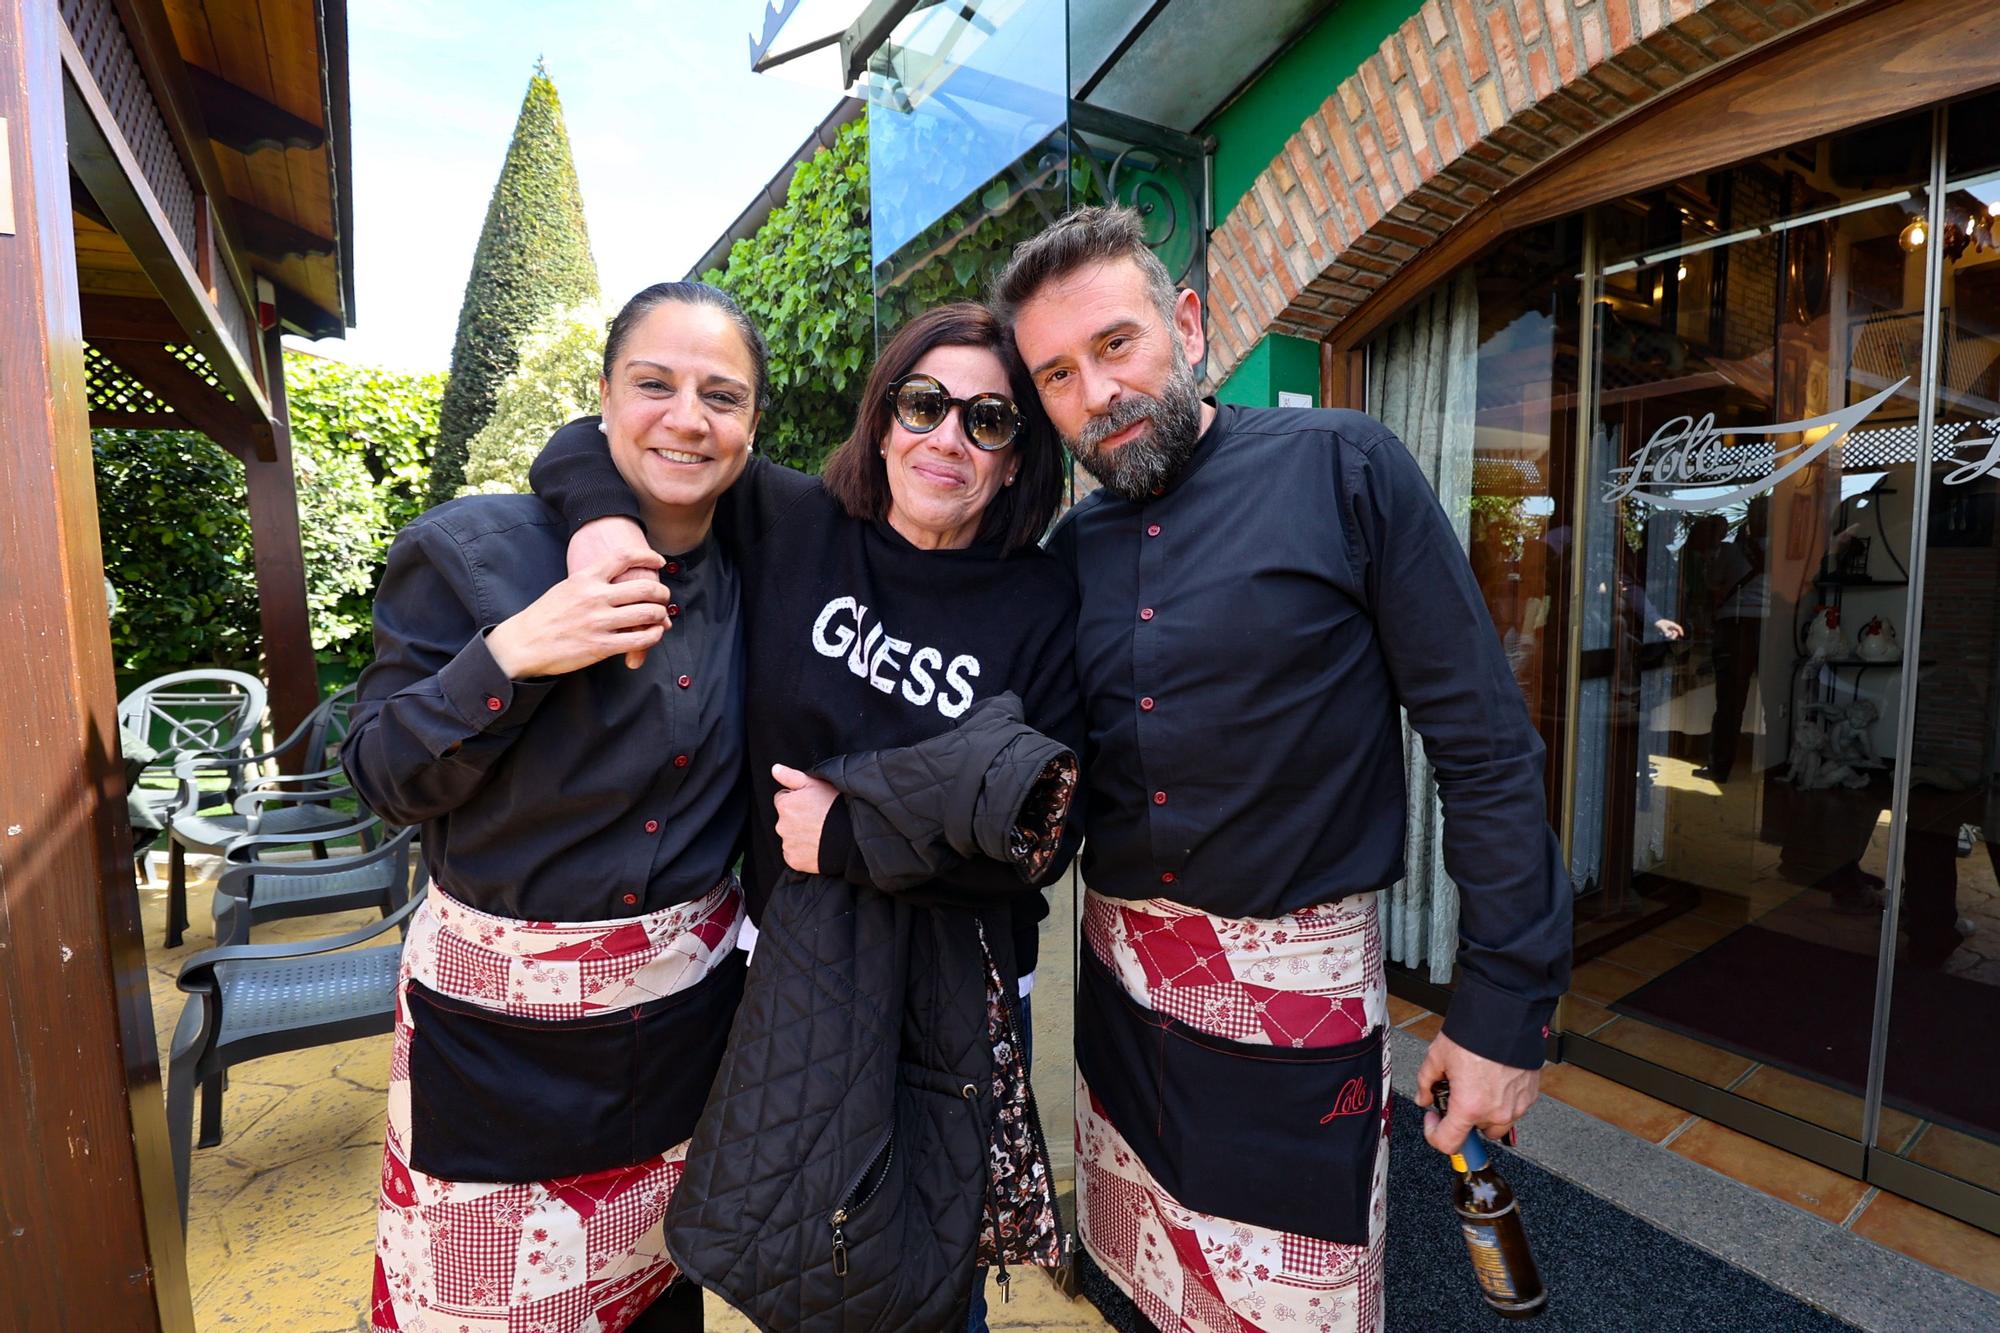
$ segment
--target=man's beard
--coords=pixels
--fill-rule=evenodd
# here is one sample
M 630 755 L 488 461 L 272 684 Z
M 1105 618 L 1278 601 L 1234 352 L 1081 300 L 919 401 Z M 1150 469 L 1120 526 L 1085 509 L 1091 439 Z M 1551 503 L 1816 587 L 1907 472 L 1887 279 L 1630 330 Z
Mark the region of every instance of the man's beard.
M 1201 402 L 1194 368 L 1179 354 L 1158 398 L 1135 394 L 1122 397 L 1107 413 L 1086 423 L 1077 437 L 1063 437 L 1072 455 L 1109 491 L 1132 502 L 1146 500 L 1173 479 L 1193 452 L 1201 433 Z M 1104 440 L 1135 423 L 1149 418 L 1151 428 L 1112 450 L 1101 449 Z

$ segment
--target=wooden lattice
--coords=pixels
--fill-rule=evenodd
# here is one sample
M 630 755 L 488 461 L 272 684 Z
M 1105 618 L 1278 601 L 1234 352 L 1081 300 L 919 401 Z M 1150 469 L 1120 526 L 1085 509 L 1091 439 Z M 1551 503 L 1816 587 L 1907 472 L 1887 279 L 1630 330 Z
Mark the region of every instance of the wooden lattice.
M 86 344 L 86 381 L 89 409 L 100 425 L 108 415 L 130 420 L 132 428 L 190 428 L 161 396 L 95 346 Z M 165 350 L 185 368 L 231 400 L 202 353 L 190 347 L 169 346 Z
M 177 148 L 121 20 L 115 0 L 60 0 L 58 8 L 128 145 L 186 256 L 196 255 L 195 194 L 192 175 Z

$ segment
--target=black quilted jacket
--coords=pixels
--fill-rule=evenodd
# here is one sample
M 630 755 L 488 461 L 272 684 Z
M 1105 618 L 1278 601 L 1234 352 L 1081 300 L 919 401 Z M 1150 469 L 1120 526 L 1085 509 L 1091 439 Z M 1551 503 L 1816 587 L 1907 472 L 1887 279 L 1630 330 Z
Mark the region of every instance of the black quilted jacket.
M 789 876 L 774 890 L 723 1062 L 699 1122 L 668 1217 L 668 1249 L 683 1271 L 767 1329 L 928 1333 L 963 1328 L 987 1191 L 995 1051 L 988 1037 L 985 947 L 995 957 L 1011 1009 L 1015 977 L 1006 898 L 946 903 L 934 894 L 939 874 L 960 860 L 981 857 L 1019 866 L 1021 893 L 1051 876 L 1076 772 L 1073 754 L 1024 725 L 1018 699 L 1007 693 L 978 704 L 955 730 L 907 748 L 834 758 L 816 771 L 844 793 L 873 887 L 824 876 Z

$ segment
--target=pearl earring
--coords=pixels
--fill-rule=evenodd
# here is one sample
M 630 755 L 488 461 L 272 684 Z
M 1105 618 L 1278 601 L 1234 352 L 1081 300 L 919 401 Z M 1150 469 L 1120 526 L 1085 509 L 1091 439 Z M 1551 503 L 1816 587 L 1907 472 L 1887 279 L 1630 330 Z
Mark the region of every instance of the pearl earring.
M 608 428 L 605 422 L 601 420 L 597 423 L 597 428 L 600 433 L 608 437 Z

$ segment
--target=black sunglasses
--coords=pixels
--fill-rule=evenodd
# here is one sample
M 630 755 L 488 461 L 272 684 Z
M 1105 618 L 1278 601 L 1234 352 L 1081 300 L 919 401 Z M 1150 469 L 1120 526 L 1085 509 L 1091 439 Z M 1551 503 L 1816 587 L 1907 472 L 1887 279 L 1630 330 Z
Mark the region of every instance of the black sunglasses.
M 964 399 L 950 396 L 941 382 L 928 374 L 914 373 L 895 381 L 888 394 L 896 421 L 915 434 L 927 434 L 943 423 L 952 407 L 959 408 L 962 433 L 969 443 L 987 453 L 1008 447 L 1017 436 L 1021 422 L 1020 411 L 1009 397 L 991 392 Z

